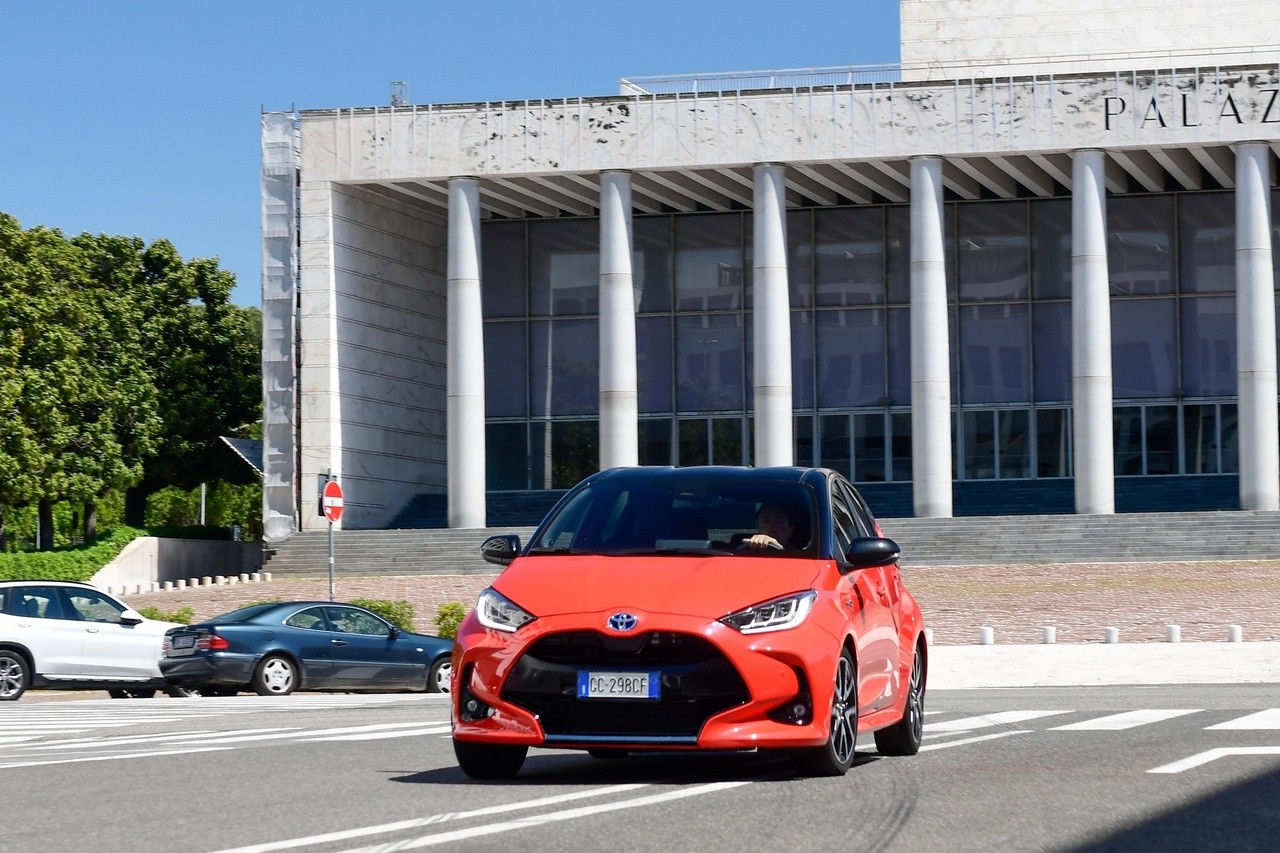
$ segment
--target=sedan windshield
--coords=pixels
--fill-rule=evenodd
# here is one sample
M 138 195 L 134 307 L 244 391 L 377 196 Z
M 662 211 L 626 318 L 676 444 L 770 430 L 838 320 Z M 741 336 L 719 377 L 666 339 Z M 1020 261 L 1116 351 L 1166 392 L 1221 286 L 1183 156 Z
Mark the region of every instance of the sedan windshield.
M 746 539 L 765 531 L 781 546 L 768 549 L 768 553 L 805 552 L 815 548 L 814 499 L 811 489 L 797 482 L 685 476 L 666 478 L 615 478 L 602 480 L 579 491 L 557 511 L 532 544 L 529 554 L 599 553 L 610 554 L 763 552 L 749 548 Z

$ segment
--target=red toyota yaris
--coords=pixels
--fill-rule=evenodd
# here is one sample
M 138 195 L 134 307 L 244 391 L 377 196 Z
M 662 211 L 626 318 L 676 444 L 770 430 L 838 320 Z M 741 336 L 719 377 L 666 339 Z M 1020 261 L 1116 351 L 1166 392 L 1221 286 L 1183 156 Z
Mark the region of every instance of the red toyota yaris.
M 898 576 L 898 545 L 884 536 L 862 497 L 842 475 L 824 468 L 622 467 L 590 476 L 567 493 L 522 548 L 517 536 L 493 536 L 483 544 L 485 559 L 506 567 L 464 621 L 457 635 L 452 666 L 453 742 L 459 766 L 474 778 L 504 778 L 519 772 L 529 747 L 580 749 L 605 758 L 640 750 L 787 750 L 805 773 L 843 775 L 854 762 L 856 735 L 871 732 L 882 755 L 915 755 L 922 737 L 927 654 L 922 613 Z

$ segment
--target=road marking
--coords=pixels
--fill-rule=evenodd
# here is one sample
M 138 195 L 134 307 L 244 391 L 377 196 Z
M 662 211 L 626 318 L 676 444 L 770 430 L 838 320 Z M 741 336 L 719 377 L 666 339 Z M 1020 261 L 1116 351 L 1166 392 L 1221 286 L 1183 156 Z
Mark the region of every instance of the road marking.
M 1146 771 L 1150 773 L 1171 774 L 1178 773 L 1197 767 L 1223 757 L 1241 755 L 1280 755 L 1280 746 L 1263 746 L 1259 747 L 1242 747 L 1216 748 Z
M 1109 715 L 1089 720 L 1053 727 L 1049 731 L 1112 731 L 1129 729 L 1203 711 L 1203 709 L 1144 709 Z
M 145 743 L 168 742 L 172 744 L 177 741 L 190 740 L 208 741 L 223 733 L 213 730 L 204 730 L 195 732 L 175 733 L 167 733 L 95 739 L 82 739 L 39 744 L 30 746 L 31 751 L 46 751 L 107 748 L 136 743 Z M 281 728 L 264 728 L 260 729 L 238 730 L 233 734 L 242 734 L 283 731 Z
M 140 758 L 157 756 L 180 755 L 203 752 L 224 751 L 222 747 L 208 747 L 197 749 L 182 749 L 101 756 L 87 756 L 65 759 L 49 759 L 34 761 L 5 763 L 0 765 L 0 770 L 16 768 L 100 761 Z
M 1206 730 L 1273 730 L 1280 729 L 1280 709 L 1274 709 L 1265 710 L 1222 723 L 1206 727 Z
M 434 725 L 428 728 L 419 728 L 406 731 L 370 732 L 329 737 L 304 738 L 304 742 L 353 741 L 357 741 L 406 737 L 411 737 L 445 733 L 450 732 L 451 727 L 448 723 L 443 725 Z
M 1033 733 L 1031 730 L 1014 730 L 1010 731 L 977 736 L 943 743 L 929 744 L 920 747 L 920 752 L 953 747 L 1002 738 L 1014 735 Z
M 712 783 L 610 803 L 587 806 L 464 829 L 435 834 L 388 844 L 350 850 L 345 853 L 379 853 L 425 847 L 516 830 L 537 827 L 550 823 L 592 816 L 609 812 L 646 806 L 699 795 L 724 791 L 750 784 L 750 780 Z
M 967 731 L 999 725 L 1006 725 L 1056 715 L 1071 713 L 1070 711 L 1053 710 L 1049 711 L 1013 711 L 999 712 L 986 715 L 968 717 L 937 723 L 928 723 L 925 727 L 928 732 L 944 732 Z
M 226 733 L 232 736 L 219 736 L 195 741 L 191 743 L 214 743 L 218 744 L 291 738 L 312 738 L 323 735 L 335 735 L 384 730 L 402 729 L 422 726 L 423 722 L 417 722 L 343 727 L 308 731 L 300 728 L 283 728 L 272 734 L 254 734 L 242 735 L 236 732 Z
M 216 853 L 266 853 L 270 851 L 283 850 L 416 828 L 444 822 L 563 803 L 592 797 L 612 795 L 649 787 L 648 783 L 631 783 L 540 798 L 521 802 L 485 807 L 464 812 L 442 813 L 421 818 L 374 826 L 334 832 L 308 837 L 223 850 Z

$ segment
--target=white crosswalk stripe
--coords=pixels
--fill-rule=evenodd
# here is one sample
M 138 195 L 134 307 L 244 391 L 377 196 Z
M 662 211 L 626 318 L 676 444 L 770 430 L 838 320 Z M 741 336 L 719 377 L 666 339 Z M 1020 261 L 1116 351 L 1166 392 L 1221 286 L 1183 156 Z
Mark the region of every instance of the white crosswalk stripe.
M 1071 713 L 1071 711 L 1059 710 L 1036 710 L 1032 711 L 1006 711 L 933 723 L 926 723 L 926 732 L 954 732 L 969 731 L 1003 725 L 1010 725 L 1049 716 Z
M 1201 709 L 1146 709 L 1119 713 L 1051 728 L 1050 731 L 1117 731 L 1160 722 L 1178 717 L 1201 712 Z
M 1209 730 L 1275 730 L 1280 729 L 1280 708 L 1274 708 L 1265 710 L 1232 720 L 1206 727 Z

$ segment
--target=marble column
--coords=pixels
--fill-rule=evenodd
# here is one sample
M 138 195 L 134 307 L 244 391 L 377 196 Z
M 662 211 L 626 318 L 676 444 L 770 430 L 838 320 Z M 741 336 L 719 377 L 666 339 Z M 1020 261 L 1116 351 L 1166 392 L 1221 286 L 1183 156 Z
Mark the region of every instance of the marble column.
M 792 390 L 792 360 L 787 256 L 784 166 L 777 164 L 757 164 L 754 169 L 753 224 L 753 302 L 754 448 L 753 459 L 756 467 L 794 465 Z
M 1247 142 L 1236 145 L 1236 245 L 1237 383 L 1238 389 L 1239 491 L 1241 507 L 1246 510 L 1280 510 L 1280 434 L 1277 422 L 1277 370 L 1275 281 L 1272 261 L 1270 195 L 1270 149 L 1266 142 Z
M 942 190 L 942 160 L 936 157 L 915 157 L 910 164 L 910 311 L 913 484 L 913 510 L 916 517 L 952 517 L 952 484 L 951 396 L 949 362 L 950 351 L 944 244 L 944 214 Z
M 447 282 L 447 456 L 448 523 L 450 528 L 482 528 L 486 525 L 485 394 L 482 304 L 481 299 L 479 188 L 475 178 L 458 177 L 449 180 Z
M 1111 322 L 1106 234 L 1105 157 L 1101 150 L 1080 150 L 1073 153 L 1072 232 L 1072 319 L 1074 478 L 1076 513 L 1109 514 L 1115 512 L 1112 391 Z
M 631 179 L 628 172 L 611 171 L 601 174 L 599 282 L 599 457 L 601 469 L 638 465 L 638 409 L 636 331 L 636 295 L 633 287 Z

